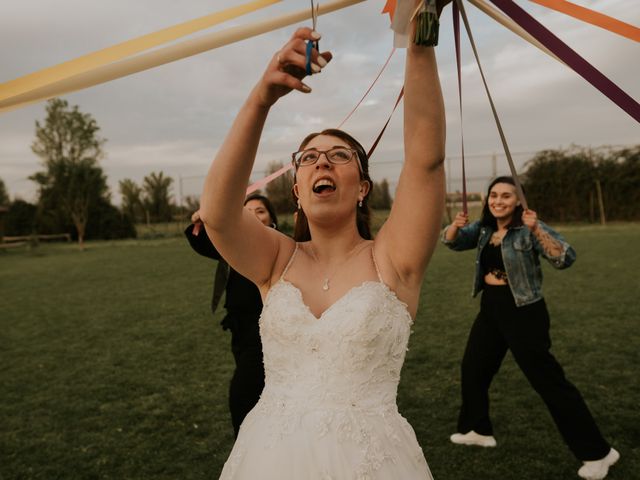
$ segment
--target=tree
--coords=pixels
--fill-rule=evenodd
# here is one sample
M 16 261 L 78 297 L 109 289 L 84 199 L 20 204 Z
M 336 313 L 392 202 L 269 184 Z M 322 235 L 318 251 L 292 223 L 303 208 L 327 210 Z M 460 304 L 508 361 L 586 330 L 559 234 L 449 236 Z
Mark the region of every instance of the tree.
M 187 214 L 189 218 L 195 212 L 199 210 L 200 206 L 200 204 L 199 197 L 195 195 L 189 195 L 184 198 L 185 207 L 187 211 Z
M 118 182 L 122 200 L 122 212 L 126 215 L 133 221 L 142 221 L 144 212 L 143 211 L 144 209 L 142 201 L 142 188 L 136 184 L 136 182 L 130 179 L 125 179 Z
M 144 178 L 142 187 L 143 195 L 142 201 L 147 218 L 147 223 L 153 222 L 170 221 L 172 218 L 172 213 L 170 191 L 173 178 L 169 177 L 165 177 L 162 171 L 157 174 L 154 172 Z
M 296 210 L 296 204 L 293 199 L 292 190 L 294 182 L 293 172 L 289 171 L 270 182 L 266 187 L 266 193 L 273 206 L 277 213 L 290 213 Z M 283 164 L 280 162 L 271 162 L 267 168 L 268 174 L 274 173 L 282 168 Z
M 132 219 L 123 213 L 106 199 L 100 199 L 97 204 L 93 207 L 93 212 L 86 227 L 87 237 L 106 239 L 135 238 L 136 234 L 135 226 Z
M 386 178 L 378 183 L 373 181 L 372 190 L 370 196 L 369 205 L 372 209 L 381 210 L 388 210 L 391 208 L 392 202 L 391 196 L 389 190 L 389 184 Z
M 29 178 L 39 184 L 39 212 L 46 225 L 57 227 L 65 224 L 65 220 L 71 220 L 76 230 L 79 244 L 83 248 L 87 223 L 93 206 L 97 205 L 100 200 L 108 200 L 108 189 L 105 176 L 98 164 L 103 155 L 102 146 L 106 140 L 98 136 L 99 127 L 90 114 L 81 113 L 77 106 L 70 108 L 67 101 L 56 98 L 48 101 L 46 108 L 47 116 L 43 125 L 36 121 L 36 138 L 32 145 L 32 151 L 42 159 L 46 171 L 38 172 Z
M 11 236 L 22 236 L 31 235 L 35 230 L 35 224 L 37 208 L 36 206 L 20 199 L 16 199 L 11 204 L 5 218 L 5 234 Z
M 47 115 L 44 126 L 36 120 L 36 138 L 31 147 L 34 153 L 42 158 L 48 164 L 55 164 L 67 162 L 73 164 L 77 163 L 84 159 L 91 159 L 96 162 L 103 157 L 102 146 L 106 140 L 96 136 L 100 128 L 90 114 L 84 114 L 80 112 L 77 105 L 70 109 L 67 101 L 55 98 L 48 101 L 46 108 Z
M 0 177 L 0 206 L 8 206 L 10 202 L 9 194 L 8 193 L 4 182 Z

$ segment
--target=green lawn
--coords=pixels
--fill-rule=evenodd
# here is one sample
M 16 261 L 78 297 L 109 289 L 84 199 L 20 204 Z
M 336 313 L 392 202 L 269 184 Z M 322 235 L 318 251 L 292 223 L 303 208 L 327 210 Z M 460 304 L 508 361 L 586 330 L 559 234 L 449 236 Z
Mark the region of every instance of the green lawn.
M 208 311 L 214 264 L 194 254 L 180 237 L 166 239 L 90 243 L 83 253 L 72 245 L 42 245 L 33 252 L 15 250 L 0 254 L 0 479 L 216 479 L 234 441 L 227 406 L 227 387 L 233 366 L 228 337 Z M 508 355 L 492 389 L 492 411 L 499 448 L 478 450 L 451 445 L 447 437 L 454 431 L 459 401 L 459 361 L 479 301 L 470 298 L 473 252 L 453 253 L 440 246 L 429 268 L 399 392 L 400 409 L 413 425 L 436 480 L 539 480 L 576 478 L 579 465 L 562 442 L 545 408 Z M 567 227 L 561 230 L 578 251 L 578 262 L 569 270 L 558 272 L 546 267 L 545 291 L 552 318 L 553 351 L 586 399 L 605 435 L 623 455 L 609 478 L 631 480 L 640 473 L 639 370 L 640 358 L 639 317 L 640 225 L 614 225 L 604 229 L 597 227 Z

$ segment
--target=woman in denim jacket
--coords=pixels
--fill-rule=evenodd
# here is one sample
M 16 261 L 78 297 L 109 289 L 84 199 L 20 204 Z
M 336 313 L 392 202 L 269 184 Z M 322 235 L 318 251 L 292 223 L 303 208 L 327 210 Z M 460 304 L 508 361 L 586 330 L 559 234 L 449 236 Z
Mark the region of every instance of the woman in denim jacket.
M 568 268 L 576 259 L 575 251 L 559 234 L 537 219 L 536 213 L 531 210 L 524 211 L 518 201 L 514 182 L 511 177 L 498 177 L 490 185 L 480 221 L 469 224 L 467 215 L 459 212 L 453 223 L 443 230 L 443 243 L 455 251 L 477 248 L 473 296 L 483 290 L 480 311 L 471 329 L 462 362 L 462 404 L 458 421 L 458 433 L 451 435 L 451 442 L 458 444 L 492 447 L 496 445 L 489 415 L 488 388 L 509 349 L 519 367 L 546 404 L 564 440 L 574 454 L 583 464 L 578 473 L 583 479 L 604 479 L 610 467 L 620 456 L 603 438 L 579 391 L 566 379 L 562 368 L 550 352 L 549 315 L 542 294 L 542 272 L 538 256 L 545 257 L 556 269 Z

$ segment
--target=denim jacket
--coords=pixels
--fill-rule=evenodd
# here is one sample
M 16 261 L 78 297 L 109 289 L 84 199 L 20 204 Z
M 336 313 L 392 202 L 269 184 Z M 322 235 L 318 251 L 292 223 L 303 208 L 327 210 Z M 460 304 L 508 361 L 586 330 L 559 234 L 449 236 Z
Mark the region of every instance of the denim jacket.
M 569 267 L 576 260 L 576 252 L 559 234 L 542 222 L 538 221 L 539 228 L 544 230 L 561 243 L 563 252 L 558 256 L 548 256 L 537 239 L 526 226 L 514 227 L 508 230 L 502 241 L 501 251 L 509 286 L 517 306 L 530 304 L 542 299 L 542 271 L 539 259 L 539 254 L 547 259 L 554 268 L 561 269 Z M 445 237 L 447 226 L 442 233 L 442 242 L 453 250 L 458 251 L 468 250 L 477 247 L 475 276 L 472 296 L 476 296 L 484 287 L 484 274 L 480 261 L 480 254 L 494 232 L 493 228 L 486 226 L 482 226 L 476 221 L 458 230 L 456 238 L 448 242 Z

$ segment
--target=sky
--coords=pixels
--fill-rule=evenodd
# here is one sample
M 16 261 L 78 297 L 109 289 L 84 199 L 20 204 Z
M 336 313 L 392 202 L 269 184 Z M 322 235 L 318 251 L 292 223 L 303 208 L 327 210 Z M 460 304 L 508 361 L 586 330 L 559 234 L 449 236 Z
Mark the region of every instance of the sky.
M 203 179 L 240 106 L 274 54 L 284 44 L 297 26 L 291 26 L 65 96 L 69 102 L 97 119 L 102 137 L 107 139 L 101 164 L 108 178 L 114 204 L 120 204 L 118 182 L 126 177 L 140 183 L 148 173 L 161 171 L 175 179 L 173 193 L 177 202 L 188 195 L 200 195 Z M 536 151 L 571 147 L 630 146 L 640 143 L 640 125 L 575 72 L 554 60 L 465 2 L 482 65 L 512 153 L 520 170 Z M 55 0 L 1 0 L 0 5 L 0 83 L 153 31 L 224 9 L 231 3 L 221 0 L 191 0 L 183 3 L 170 0 Z M 305 81 L 314 91 L 309 95 L 293 92 L 274 106 L 264 131 L 252 178 L 260 179 L 270 162 L 286 162 L 306 133 L 338 125 L 354 107 L 374 79 L 392 49 L 393 39 L 387 15 L 380 14 L 386 0 L 372 0 L 320 17 L 316 28 L 323 36 L 320 49 L 333 51 L 334 59 L 322 73 Z M 516 2 L 635 99 L 640 101 L 640 44 L 524 0 Z M 484 190 L 490 176 L 509 172 L 501 143 L 469 44 L 462 31 L 463 120 L 467 171 L 470 191 Z M 11 196 L 35 202 L 35 184 L 27 178 L 42 168 L 40 159 L 31 151 L 36 121 L 45 119 L 45 101 L 0 115 L 0 174 Z M 449 190 L 460 190 L 460 124 L 450 5 L 441 17 L 440 40 L 437 52 L 447 114 L 447 164 Z M 389 115 L 402 84 L 404 52 L 399 49 L 359 110 L 342 126 L 366 146 L 371 145 Z M 402 163 L 402 107 L 398 108 L 370 164 L 373 180 L 387 178 L 393 188 Z M 636 0 L 573 0 L 578 4 L 640 26 L 640 10 Z M 212 32 L 308 8 L 308 0 L 287 0 L 213 28 Z

